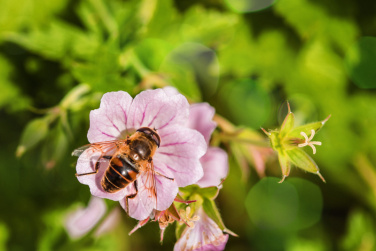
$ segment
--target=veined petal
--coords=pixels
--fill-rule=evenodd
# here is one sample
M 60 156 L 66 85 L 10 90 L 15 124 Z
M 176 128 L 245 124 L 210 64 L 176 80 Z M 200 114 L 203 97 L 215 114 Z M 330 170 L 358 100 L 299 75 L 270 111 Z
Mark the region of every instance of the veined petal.
M 127 127 L 130 128 L 150 127 L 158 130 L 175 125 L 185 125 L 188 118 L 189 112 L 189 106 L 188 102 L 184 96 L 180 94 L 172 95 L 167 95 L 165 91 L 161 89 L 154 90 L 150 90 L 144 91 L 137 95 L 134 99 L 130 109 L 130 116 L 127 122 Z
M 228 164 L 228 157 L 226 152 L 220 148 L 216 147 L 209 147 L 206 153 L 200 160 L 203 167 L 204 174 L 202 178 L 196 183 L 201 187 L 218 186 L 225 177 L 227 176 L 229 167 Z
M 128 198 L 128 212 L 129 216 L 138 220 L 143 220 L 149 217 L 152 211 L 156 204 L 155 198 L 151 197 L 149 190 L 145 189 L 144 180 L 141 176 L 137 180 L 137 187 L 138 191 L 136 196 L 133 198 Z M 136 193 L 133 182 L 124 189 L 127 193 L 127 195 L 131 195 Z M 125 196 L 120 202 L 121 206 L 126 210 L 127 210 L 126 202 L 127 198 Z
M 159 161 L 160 165 L 159 168 L 167 169 L 171 171 L 178 186 L 181 187 L 196 183 L 203 175 L 203 170 L 199 159 L 205 154 L 207 146 L 203 136 L 197 131 L 192 129 L 176 126 L 169 129 L 159 131 L 162 143 L 154 157 L 154 161 Z
M 174 200 L 179 190 L 178 186 L 175 180 L 171 180 L 174 176 L 171 170 L 162 168 L 160 167 L 164 165 L 157 160 L 155 162 L 154 160 L 154 165 L 155 171 L 159 173 L 155 175 L 156 184 L 157 198 L 157 204 L 156 209 L 160 211 L 166 210 L 166 209 L 170 207 Z
M 212 120 L 215 113 L 215 109 L 207 103 L 198 103 L 190 106 L 190 111 L 189 116 L 188 127 L 194 129 L 198 131 L 203 135 L 205 139 L 207 144 L 209 144 L 209 142 L 211 135 L 215 128 L 217 124 Z
M 148 189 L 146 185 L 148 177 L 145 173 L 140 175 L 137 179 L 137 190 L 138 188 L 137 196 L 128 199 L 129 206 L 129 216 L 138 220 L 143 220 L 149 217 L 153 210 L 154 209 L 161 211 L 165 210 L 170 207 L 173 202 L 175 197 L 178 192 L 178 187 L 175 181 L 167 178 L 169 174 L 167 173 L 162 173 L 162 170 L 155 168 L 161 175 L 155 173 L 155 183 L 156 199 L 151 190 Z M 130 184 L 130 185 L 126 187 L 127 195 L 135 194 L 134 184 Z M 121 206 L 126 210 L 126 196 L 120 202 Z M 166 177 L 160 176 L 165 175 Z
M 128 93 L 121 91 L 117 92 L 112 92 L 104 94 L 101 100 L 100 108 L 95 110 L 91 111 L 90 116 L 90 127 L 88 133 L 88 139 L 90 143 L 99 142 L 113 140 L 120 138 L 121 136 L 127 128 L 126 127 L 127 121 L 129 117 L 129 111 L 132 101 L 132 97 Z

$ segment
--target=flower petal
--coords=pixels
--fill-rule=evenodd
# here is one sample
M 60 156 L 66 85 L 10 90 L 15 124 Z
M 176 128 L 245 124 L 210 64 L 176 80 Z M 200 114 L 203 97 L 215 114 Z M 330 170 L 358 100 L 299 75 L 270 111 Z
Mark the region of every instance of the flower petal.
M 174 177 L 173 172 L 172 174 L 171 170 L 160 168 L 164 165 L 156 160 L 154 160 L 154 164 L 155 170 L 161 175 L 155 175 L 156 182 L 157 200 L 157 205 L 156 209 L 160 211 L 161 211 L 165 210 L 169 208 L 173 202 L 179 190 L 176 182 L 177 181 L 169 179 Z
M 94 237 L 99 237 L 104 234 L 110 231 L 116 227 L 121 220 L 121 213 L 119 208 L 117 206 L 115 209 L 110 212 L 110 213 L 104 220 L 101 224 L 96 230 L 94 234 L 96 236 Z
M 200 160 L 203 167 L 204 174 L 202 178 L 196 183 L 201 187 L 218 186 L 225 177 L 227 176 L 229 167 L 228 162 L 228 157 L 226 152 L 220 148 L 216 147 L 209 147 L 206 153 Z
M 147 183 L 148 175 L 145 173 L 140 175 L 137 179 L 137 187 L 138 191 L 136 197 L 128 199 L 129 207 L 129 216 L 138 220 L 143 220 L 149 217 L 153 210 L 156 209 L 162 211 L 170 207 L 173 202 L 175 197 L 178 192 L 178 187 L 175 181 L 168 179 L 172 174 L 168 171 L 159 169 L 155 164 L 155 170 L 161 174 L 155 174 L 155 186 L 157 198 L 156 200 L 153 194 L 146 188 L 145 184 Z M 127 192 L 127 195 L 135 194 L 136 192 L 133 185 L 131 185 L 126 188 Z M 121 206 L 126 210 L 126 198 L 120 201 Z M 166 177 L 160 176 L 162 175 Z
M 109 164 L 109 161 L 102 158 L 100 164 L 97 174 L 90 174 L 77 177 L 80 183 L 88 185 L 90 189 L 91 194 L 98 197 L 110 199 L 116 201 L 120 200 L 124 197 L 126 193 L 125 189 L 122 189 L 117 192 L 113 193 L 109 193 L 103 190 L 101 185 L 101 181 Z M 95 171 L 95 165 L 97 161 L 101 154 L 100 152 L 94 151 L 94 153 L 90 147 L 82 153 L 78 159 L 76 167 L 77 174 L 81 174 L 90 173 Z
M 149 217 L 152 211 L 155 206 L 155 200 L 149 197 L 149 191 L 146 189 L 142 178 L 139 177 L 137 180 L 137 187 L 138 191 L 136 196 L 132 198 L 128 198 L 128 213 L 126 203 L 127 197 L 124 197 L 120 202 L 121 205 L 126 212 L 133 218 L 139 220 L 143 220 Z M 123 189 L 127 191 L 127 195 L 131 195 L 136 193 L 134 186 L 135 182 Z
M 161 89 L 166 93 L 167 96 L 171 96 L 180 94 L 178 90 L 174 87 L 170 86 L 167 86 Z
M 117 92 L 112 92 L 104 94 L 101 100 L 100 108 L 95 110 L 91 111 L 90 116 L 90 127 L 88 133 L 88 139 L 90 143 L 99 142 L 114 140 L 120 138 L 121 136 L 127 128 L 126 127 L 127 121 L 129 117 L 129 111 L 132 101 L 132 97 L 128 93 L 121 91 Z
M 164 130 L 158 131 L 161 138 L 161 145 L 154 156 L 154 160 L 164 164 L 159 168 L 168 169 L 171 171 L 176 182 L 179 187 L 183 187 L 197 182 L 203 176 L 203 170 L 199 158 L 205 154 L 207 146 L 203 136 L 198 131 L 191 129 L 177 126 Z
M 65 223 L 65 227 L 68 233 L 71 238 L 75 239 L 79 238 L 89 232 L 99 221 L 104 215 L 106 211 L 106 205 L 104 201 L 100 198 L 92 197 L 88 204 L 87 208 L 80 208 L 75 211 L 70 213 L 66 216 Z
M 180 238 L 176 243 L 174 247 L 174 251 L 192 250 L 197 251 L 223 251 L 228 240 L 228 234 L 223 234 L 222 230 L 220 229 L 212 219 L 208 217 L 201 207 L 197 212 L 197 214 L 200 218 L 195 224 L 193 228 L 186 227 L 182 234 Z
M 215 113 L 215 109 L 207 103 L 198 103 L 190 106 L 190 111 L 189 118 L 188 127 L 199 131 L 204 137 L 208 145 L 212 133 L 214 130 L 217 124 L 212 120 Z
M 157 89 L 155 90 L 151 90 L 143 91 L 134 98 L 130 111 L 129 121 L 127 121 L 127 127 L 137 129 L 141 127 L 151 127 L 158 130 L 173 125 L 185 125 L 189 114 L 189 106 L 188 102 L 184 96 L 180 94 L 174 95 L 167 95 L 165 91 L 161 89 Z

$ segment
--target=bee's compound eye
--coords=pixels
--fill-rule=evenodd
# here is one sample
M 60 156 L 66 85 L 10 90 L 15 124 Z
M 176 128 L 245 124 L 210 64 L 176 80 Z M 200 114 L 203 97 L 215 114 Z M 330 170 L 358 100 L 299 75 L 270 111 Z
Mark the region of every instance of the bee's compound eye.
M 139 132 L 141 132 L 145 134 L 149 137 L 155 142 L 158 147 L 160 146 L 160 141 L 161 141 L 159 136 L 157 132 L 155 131 L 157 130 L 154 130 L 148 127 L 143 127 L 136 130 Z

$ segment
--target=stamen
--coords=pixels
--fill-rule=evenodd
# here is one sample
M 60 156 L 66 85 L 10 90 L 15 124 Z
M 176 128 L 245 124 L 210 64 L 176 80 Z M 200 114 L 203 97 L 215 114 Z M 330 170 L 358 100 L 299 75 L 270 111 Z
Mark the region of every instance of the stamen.
M 186 223 L 188 227 L 193 228 L 195 224 L 193 223 L 201 218 L 197 215 L 195 215 L 191 217 L 190 214 L 191 208 L 189 207 L 188 206 L 184 212 L 184 209 L 181 209 L 179 213 L 181 217 L 182 220 Z
M 305 138 L 305 142 L 300 144 L 298 144 L 298 147 L 310 146 L 312 149 L 314 154 L 316 153 L 316 149 L 314 145 L 322 145 L 322 143 L 318 141 L 311 141 L 313 138 L 315 134 L 315 129 L 314 131 L 312 128 L 310 137 L 308 138 L 307 134 L 304 132 L 299 133 Z

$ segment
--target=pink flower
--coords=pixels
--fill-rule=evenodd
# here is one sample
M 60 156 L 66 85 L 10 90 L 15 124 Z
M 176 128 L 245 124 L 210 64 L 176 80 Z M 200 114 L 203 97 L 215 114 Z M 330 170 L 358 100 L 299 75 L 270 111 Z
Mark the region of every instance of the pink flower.
M 196 211 L 198 217 L 199 215 L 199 220 L 195 221 L 193 227 L 186 227 L 183 232 L 180 238 L 176 243 L 174 247 L 174 251 L 219 251 L 224 250 L 226 244 L 228 240 L 228 234 L 223 234 L 222 230 L 218 226 L 211 218 L 209 218 L 202 208 L 201 208 Z
M 115 228 L 118 223 L 120 222 L 121 218 L 121 212 L 119 207 L 117 207 L 113 209 L 98 227 L 95 232 L 94 234 L 97 238 L 98 237 L 102 235 L 105 234 Z
M 203 177 L 196 183 L 201 187 L 218 186 L 227 175 L 229 167 L 228 164 L 228 157 L 226 152 L 220 148 L 216 147 L 209 147 L 206 153 L 200 160 L 203 167 L 204 173 Z M 212 120 L 215 113 L 215 109 L 206 103 L 199 103 L 191 105 L 190 110 L 188 126 L 189 127 L 198 131 L 203 135 L 208 145 L 212 133 L 216 127 L 216 123 Z
M 90 128 L 88 134 L 88 139 L 90 143 L 109 141 L 124 139 L 142 127 L 149 127 L 157 130 L 161 142 L 153 157 L 154 170 L 160 174 L 155 174 L 155 182 L 157 194 L 156 199 L 151 196 L 145 186 L 147 175 L 141 172 L 137 177 L 138 191 L 137 196 L 129 200 L 129 215 L 134 218 L 140 220 L 146 219 L 152 213 L 153 209 L 160 211 L 167 209 L 172 203 L 178 192 L 178 187 L 183 187 L 197 182 L 203 175 L 203 170 L 199 159 L 205 154 L 207 146 L 204 137 L 197 131 L 187 127 L 189 114 L 189 105 L 185 97 L 166 88 L 141 92 L 134 99 L 127 93 L 123 91 L 107 93 L 103 95 L 99 109 L 90 112 Z M 114 193 L 108 193 L 101 187 L 101 181 L 109 162 L 102 159 L 97 174 L 79 176 L 78 179 L 81 183 L 89 185 L 92 195 L 117 201 L 126 209 L 126 196 L 136 193 L 133 183 Z M 95 164 L 101 155 L 89 148 L 80 155 L 76 167 L 78 175 L 95 171 Z M 107 155 L 114 154 L 115 149 L 108 149 Z
M 76 239 L 80 238 L 86 234 L 94 228 L 98 224 L 100 220 L 105 214 L 106 210 L 106 205 L 102 198 L 92 197 L 87 207 L 86 208 L 80 207 L 73 211 L 68 213 L 65 219 L 65 227 L 69 235 L 72 239 Z M 97 237 L 109 231 L 116 226 L 119 221 L 120 216 L 118 207 L 116 208 L 109 213 L 109 214 L 94 233 Z
M 81 207 L 74 211 L 69 213 L 66 217 L 65 222 L 65 227 L 69 235 L 72 239 L 76 239 L 81 237 L 90 231 L 99 221 L 104 215 L 106 211 L 106 206 L 103 200 L 99 198 L 92 197 L 88 204 L 87 208 Z

